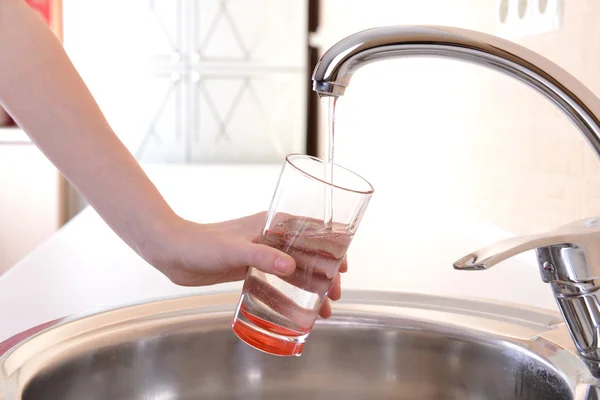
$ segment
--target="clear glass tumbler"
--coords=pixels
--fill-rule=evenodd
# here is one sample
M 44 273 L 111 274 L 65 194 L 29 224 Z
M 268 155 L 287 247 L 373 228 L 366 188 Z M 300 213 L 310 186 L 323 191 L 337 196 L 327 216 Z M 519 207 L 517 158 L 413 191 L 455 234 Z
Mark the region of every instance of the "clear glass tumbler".
M 291 276 L 279 277 L 249 267 L 233 322 L 233 330 L 238 337 L 248 344 L 266 353 L 283 356 L 300 355 L 310 332 L 367 207 L 374 190 L 370 183 L 350 170 L 334 164 L 332 172 L 333 179 L 325 181 L 327 163 L 311 156 L 293 154 L 287 156 L 269 209 L 264 227 L 256 242 L 274 247 L 292 256 L 296 263 L 296 270 Z

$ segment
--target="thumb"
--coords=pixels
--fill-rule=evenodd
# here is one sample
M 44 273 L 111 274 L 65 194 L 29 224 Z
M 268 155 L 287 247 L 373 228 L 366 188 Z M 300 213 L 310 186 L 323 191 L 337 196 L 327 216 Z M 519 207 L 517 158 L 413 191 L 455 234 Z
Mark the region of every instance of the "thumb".
M 296 266 L 294 259 L 287 254 L 281 251 L 267 245 L 245 242 L 243 246 L 240 246 L 237 252 L 235 263 L 239 265 L 247 265 L 255 268 L 263 272 L 278 275 L 289 275 L 295 270 Z

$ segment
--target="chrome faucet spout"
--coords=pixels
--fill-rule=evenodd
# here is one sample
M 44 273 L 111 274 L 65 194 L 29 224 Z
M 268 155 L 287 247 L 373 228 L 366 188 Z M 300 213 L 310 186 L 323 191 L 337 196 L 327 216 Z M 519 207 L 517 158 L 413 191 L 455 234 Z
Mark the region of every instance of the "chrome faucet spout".
M 581 132 L 596 154 L 600 157 L 600 100 L 583 84 L 559 66 L 538 54 L 512 42 L 479 32 L 457 28 L 433 26 L 390 26 L 371 29 L 356 33 L 342 40 L 326 51 L 317 64 L 313 73 L 313 89 L 321 96 L 343 96 L 355 72 L 363 66 L 375 61 L 408 56 L 426 56 L 448 58 L 477 64 L 500 72 L 517 79 L 536 90 L 561 109 Z M 599 372 L 600 358 L 600 218 L 591 218 L 561 227 L 549 233 L 505 240 L 468 255 L 455 263 L 455 268 L 462 270 L 485 270 L 502 261 L 524 251 L 535 249 L 538 255 L 538 261 L 543 280 L 551 285 L 554 295 L 579 354 Z
M 583 84 L 563 69 L 543 56 L 515 43 L 490 35 L 460 28 L 431 26 L 390 26 L 370 29 L 353 34 L 335 44 L 322 55 L 313 72 L 313 90 L 323 96 L 343 96 L 354 73 L 362 67 L 373 62 L 400 57 L 437 57 L 453 59 L 481 65 L 506 74 L 523 82 L 541 93 L 560 108 L 575 125 L 579 128 L 595 151 L 600 155 L 600 100 Z

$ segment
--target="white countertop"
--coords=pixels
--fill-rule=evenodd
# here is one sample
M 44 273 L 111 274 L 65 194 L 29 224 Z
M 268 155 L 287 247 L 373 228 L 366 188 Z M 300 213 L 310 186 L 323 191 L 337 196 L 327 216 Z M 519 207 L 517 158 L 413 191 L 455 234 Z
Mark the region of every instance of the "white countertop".
M 377 199 L 377 190 L 349 252 L 350 271 L 343 276 L 343 288 L 407 291 L 515 302 L 540 307 L 556 309 L 550 288 L 541 281 L 532 253 L 516 257 L 484 272 L 460 272 L 452 269 L 452 261 L 483 245 L 511 235 L 492 226 L 457 215 L 428 215 L 426 221 L 411 209 L 403 212 L 395 207 L 391 216 L 390 203 Z M 176 286 L 141 259 L 116 236 L 92 209 L 87 208 L 37 249 L 0 278 L 0 341 L 38 324 L 68 315 L 105 307 L 179 294 L 229 290 L 240 290 L 240 282 L 201 288 L 186 288 Z M 279 173 L 280 165 L 222 166 L 149 166 L 145 169 L 172 207 L 183 217 L 200 222 L 213 222 L 247 215 L 267 208 Z M 389 224 L 390 218 L 397 218 L 403 223 Z M 224 207 L 225 202 L 236 206 Z
M 31 140 L 25 132 L 21 129 L 17 127 L 0 127 L 0 144 L 33 144 Z

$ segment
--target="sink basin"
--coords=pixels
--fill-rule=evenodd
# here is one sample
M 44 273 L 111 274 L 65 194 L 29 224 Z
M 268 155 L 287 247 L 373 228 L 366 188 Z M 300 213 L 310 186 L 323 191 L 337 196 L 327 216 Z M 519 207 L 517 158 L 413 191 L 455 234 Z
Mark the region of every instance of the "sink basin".
M 511 305 L 413 294 L 356 291 L 347 293 L 334 307 L 334 318 L 318 321 L 301 357 L 286 358 L 266 355 L 241 342 L 231 331 L 230 324 L 238 293 L 189 296 L 161 300 L 58 321 L 45 326 L 40 332 L 24 334 L 0 348 L 0 400 L 141 399 L 165 400 L 194 399 L 460 399 L 595 399 L 595 381 L 575 352 L 560 315 L 547 311 L 526 309 Z

